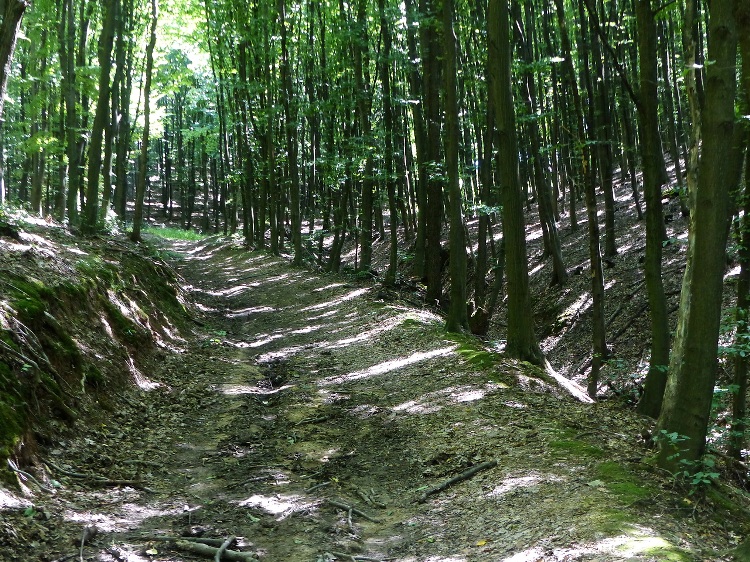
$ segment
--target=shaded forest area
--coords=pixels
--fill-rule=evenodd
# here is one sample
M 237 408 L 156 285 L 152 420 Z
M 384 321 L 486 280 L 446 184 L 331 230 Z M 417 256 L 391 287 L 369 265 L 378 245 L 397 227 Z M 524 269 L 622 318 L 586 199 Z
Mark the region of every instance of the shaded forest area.
M 584 273 L 589 284 L 586 384 L 591 400 L 601 392 L 601 369 L 614 358 L 607 339 L 606 303 L 631 297 L 607 286 L 606 267 L 617 268 L 620 253 L 616 231 L 629 210 L 645 223 L 645 234 L 631 245 L 641 252 L 650 334 L 647 364 L 630 385 L 639 388 L 638 412 L 658 420 L 653 436 L 662 468 L 688 474 L 716 474 L 705 465 L 706 439 L 710 433 L 715 451 L 745 472 L 748 330 L 746 314 L 750 275 L 749 185 L 750 4 L 737 0 L 654 2 L 650 0 L 490 0 L 486 3 L 427 0 L 397 2 L 291 2 L 83 0 L 4 0 L 0 33 L 0 98 L 4 99 L 0 199 L 7 208 L 23 204 L 33 215 L 50 216 L 84 237 L 125 228 L 139 242 L 142 226 L 158 218 L 191 230 L 240 235 L 249 248 L 290 254 L 294 265 L 308 264 L 336 273 L 345 265 L 362 277 L 377 276 L 387 288 L 416 290 L 426 305 L 444 310 L 447 330 L 487 336 L 501 308 L 503 349 L 508 356 L 553 370 L 539 343 L 531 310 L 538 293 L 530 291 L 527 224 L 538 220 L 550 286 L 565 288 L 571 273 Z M 675 324 L 670 321 L 663 263 L 665 247 L 686 243 L 686 263 Z M 561 242 L 563 224 L 570 233 L 585 229 L 586 260 L 571 265 Z M 663 203 L 674 200 L 689 227 L 687 237 L 668 238 Z M 736 298 L 722 307 L 729 241 L 735 272 L 726 281 L 736 286 Z M 386 266 L 373 269 L 373 245 L 388 240 Z M 616 186 L 628 186 L 628 203 L 618 205 Z M 8 217 L 2 227 L 15 232 Z

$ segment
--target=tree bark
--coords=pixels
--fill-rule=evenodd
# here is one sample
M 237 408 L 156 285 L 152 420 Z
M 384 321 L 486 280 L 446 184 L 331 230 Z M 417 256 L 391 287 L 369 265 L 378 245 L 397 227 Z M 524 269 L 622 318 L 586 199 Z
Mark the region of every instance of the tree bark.
M 444 52 L 444 103 L 446 123 L 445 128 L 445 149 L 449 202 L 449 218 L 450 262 L 449 266 L 450 278 L 450 304 L 446 329 L 451 332 L 459 332 L 468 327 L 468 318 L 466 298 L 467 292 L 467 260 L 462 207 L 462 197 L 459 181 L 458 159 L 459 155 L 459 134 L 457 90 L 456 80 L 457 68 L 456 39 L 453 26 L 454 14 L 453 0 L 443 0 L 442 5 L 443 38 Z
M 510 28 L 508 0 L 489 0 L 487 24 L 489 72 L 489 89 L 496 115 L 496 128 L 501 172 L 500 185 L 503 208 L 503 235 L 505 242 L 505 250 L 508 304 L 507 321 L 508 327 L 506 353 L 510 356 L 539 365 L 545 361 L 535 336 L 528 280 L 528 268 L 522 194 L 518 166 L 518 147 L 512 89 Z
M 659 164 L 655 157 L 656 151 L 660 150 L 660 138 L 658 128 L 656 29 L 651 0 L 636 0 L 636 14 L 639 43 L 639 60 L 640 90 L 638 110 L 638 122 L 642 147 L 644 190 L 646 209 L 646 253 L 644 266 L 651 322 L 651 357 L 643 395 L 638 405 L 638 412 L 656 418 L 660 411 L 667 378 L 667 368 L 669 360 L 670 337 L 667 306 L 662 277 L 662 237 L 663 225 L 662 194 Z
M 677 328 L 663 405 L 657 428 L 686 438 L 678 447 L 677 456 L 668 439 L 660 442 L 658 462 L 661 467 L 673 471 L 679 470 L 681 459 L 689 462 L 698 460 L 704 451 L 717 368 L 717 347 L 719 331 L 726 243 L 728 233 L 730 178 L 732 167 L 720 156 L 730 154 L 733 134 L 736 81 L 737 39 L 734 16 L 736 0 L 712 0 L 709 4 L 708 59 L 715 62 L 706 68 L 706 100 L 702 115 L 704 139 L 700 161 L 698 183 L 690 219 L 686 268 L 683 281 Z
M 138 243 L 141 239 L 141 229 L 143 217 L 143 207 L 147 181 L 148 153 L 150 130 L 150 98 L 153 64 L 153 54 L 156 42 L 156 30 L 158 19 L 158 0 L 151 0 L 151 16 L 150 39 L 146 51 L 146 61 L 144 91 L 144 127 L 136 186 L 135 209 L 133 221 L 133 228 L 130 239 Z
M 11 66 L 21 22 L 23 16 L 30 3 L 26 0 L 4 0 L 5 8 L 0 26 L 0 127 L 3 123 L 4 102 L 7 90 L 8 77 L 11 71 Z M 4 160 L 0 159 L 0 204 L 5 204 L 6 192 L 4 174 Z M 0 149 L 4 148 L 1 141 Z
M 109 113 L 111 88 L 110 81 L 110 73 L 112 65 L 111 56 L 114 41 L 116 17 L 119 10 L 119 0 L 103 0 L 104 11 L 102 32 L 99 40 L 98 57 L 100 69 L 99 82 L 99 91 L 94 121 L 92 127 L 89 148 L 85 213 L 81 231 L 88 234 L 95 232 L 97 227 L 99 203 L 99 187 L 103 157 L 102 153 L 103 135 Z

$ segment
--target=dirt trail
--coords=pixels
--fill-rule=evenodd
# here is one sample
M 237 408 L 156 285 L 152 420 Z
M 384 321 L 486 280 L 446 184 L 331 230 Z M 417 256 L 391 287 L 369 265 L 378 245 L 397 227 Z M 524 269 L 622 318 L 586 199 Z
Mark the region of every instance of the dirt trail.
M 440 317 L 404 303 L 376 286 L 292 268 L 284 260 L 214 241 L 173 244 L 170 252 L 200 312 L 196 330 L 143 374 L 143 387 L 100 425 L 50 452 L 49 459 L 68 470 L 130 466 L 152 492 L 129 488 L 92 490 L 87 483 L 68 479 L 50 509 L 79 524 L 96 524 L 102 533 L 87 551 L 93 560 L 172 561 L 198 559 L 145 537 L 154 535 L 237 536 L 242 550 L 269 561 L 389 560 L 434 562 L 572 560 L 720 560 L 719 551 L 731 546 L 735 521 L 724 521 L 711 506 L 686 502 L 641 459 L 649 452 L 638 442 L 642 421 L 614 407 L 580 405 L 530 376 L 526 367 L 508 364 L 470 347 L 470 341 L 445 335 Z M 480 463 L 496 459 L 499 464 L 420 502 L 415 501 L 428 489 Z M 353 505 L 372 520 L 334 504 Z

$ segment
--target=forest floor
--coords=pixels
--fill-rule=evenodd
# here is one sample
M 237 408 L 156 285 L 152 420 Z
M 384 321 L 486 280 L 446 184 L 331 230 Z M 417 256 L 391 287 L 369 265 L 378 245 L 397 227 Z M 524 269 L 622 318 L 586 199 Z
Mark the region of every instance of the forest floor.
M 158 537 L 237 538 L 234 559 L 303 562 L 370 560 L 417 562 L 625 560 L 725 560 L 748 531 L 747 506 L 725 486 L 706 491 L 684 488 L 652 466 L 653 452 L 641 438 L 651 424 L 615 402 L 580 403 L 532 368 L 483 351 L 471 338 L 446 335 L 441 317 L 369 282 L 292 268 L 286 260 L 242 248 L 240 244 L 212 238 L 197 242 L 155 241 L 180 275 L 196 315 L 194 328 L 142 366 L 140 384 L 116 396 L 117 409 L 101 413 L 98 424 L 80 421 L 65 440 L 41 448 L 39 454 L 60 484 L 54 495 L 36 495 L 31 502 L 2 491 L 1 531 L 14 535 L 0 550 L 0 560 L 77 560 L 84 527 L 95 526 L 98 532 L 81 551 L 83 560 L 157 562 L 207 559 L 188 552 L 189 543 L 164 541 Z M 77 472 L 112 478 L 135 478 L 145 486 L 101 487 L 96 480 L 75 478 Z M 439 491 L 440 485 L 461 474 L 467 478 Z

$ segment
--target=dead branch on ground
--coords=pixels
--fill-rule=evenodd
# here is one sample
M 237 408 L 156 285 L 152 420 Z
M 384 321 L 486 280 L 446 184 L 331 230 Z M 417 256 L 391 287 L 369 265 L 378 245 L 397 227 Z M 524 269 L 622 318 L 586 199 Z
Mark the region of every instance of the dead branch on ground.
M 467 480 L 480 472 L 497 466 L 498 462 L 497 460 L 491 460 L 476 465 L 456 476 L 426 491 L 422 495 L 417 501 L 419 503 L 424 503 L 429 496 L 440 492 L 457 483 Z

